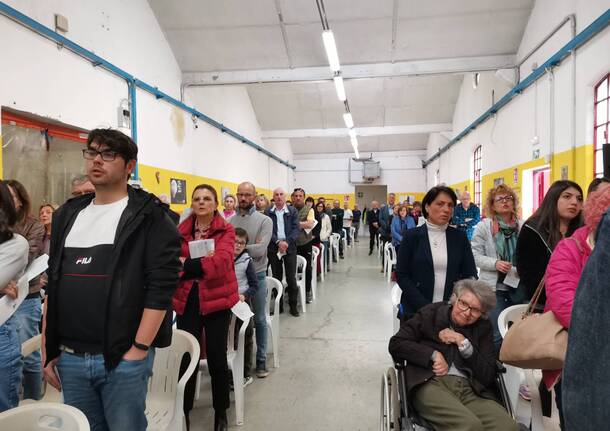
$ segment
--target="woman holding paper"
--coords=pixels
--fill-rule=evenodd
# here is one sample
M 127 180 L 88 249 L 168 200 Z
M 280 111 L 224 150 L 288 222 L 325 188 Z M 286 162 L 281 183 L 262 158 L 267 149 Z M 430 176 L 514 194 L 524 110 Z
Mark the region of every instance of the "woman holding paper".
M 3 304 L 17 298 L 18 291 L 16 281 L 22 274 L 27 264 L 29 244 L 25 238 L 12 232 L 17 219 L 17 213 L 9 190 L 6 182 L 0 180 L 0 300 Z M 17 323 L 15 318 L 12 314 L 13 310 L 0 307 L 0 412 L 16 407 L 19 401 L 19 392 L 21 384 L 23 363 L 21 359 L 21 346 L 17 333 Z
M 511 300 L 511 292 L 516 289 L 515 250 L 520 227 L 522 223 L 517 219 L 518 209 L 518 199 L 516 193 L 507 185 L 501 184 L 489 191 L 486 202 L 486 212 L 488 217 L 477 224 L 475 228 L 471 244 L 476 265 L 480 270 L 479 279 L 489 284 L 496 294 L 496 308 L 490 313 L 490 318 L 493 328 L 493 339 L 495 350 L 498 355 L 502 339 L 497 322 L 499 313 L 515 303 Z
M 181 257 L 184 267 L 178 288 L 173 298 L 173 307 L 177 314 L 177 326 L 199 339 L 205 329 L 205 344 L 201 350 L 207 352 L 208 365 L 212 385 L 213 405 L 215 412 L 215 431 L 228 430 L 226 411 L 230 405 L 227 355 L 227 338 L 232 308 L 238 301 L 238 286 L 234 269 L 234 252 L 235 234 L 234 229 L 218 212 L 218 199 L 216 190 L 211 185 L 201 184 L 194 189 L 192 197 L 192 214 L 177 227 L 182 237 Z M 184 411 L 189 424 L 189 413 L 193 406 L 197 372 L 187 382 L 184 399 Z M 183 364 L 181 374 L 185 370 L 187 364 Z

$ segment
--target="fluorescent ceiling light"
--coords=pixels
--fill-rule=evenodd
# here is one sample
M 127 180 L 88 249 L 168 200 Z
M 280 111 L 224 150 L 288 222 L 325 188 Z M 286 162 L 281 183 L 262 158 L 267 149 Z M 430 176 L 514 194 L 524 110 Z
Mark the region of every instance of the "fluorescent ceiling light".
M 351 138 L 356 138 L 357 134 L 356 130 L 354 128 L 350 128 L 352 129 L 349 129 L 348 134 L 350 137 Z
M 353 128 L 354 126 L 353 118 L 351 113 L 348 112 L 343 114 L 343 117 L 346 127 L 349 129 Z
M 357 159 L 361 158 L 359 157 L 359 153 L 357 148 L 354 148 L 355 155 Z
M 333 79 L 335 86 L 337 94 L 339 100 L 343 102 L 347 99 L 344 85 L 343 78 L 340 76 L 335 76 Z
M 336 46 L 334 36 L 332 30 L 325 30 L 322 34 L 323 42 L 324 46 L 327 56 L 330 68 L 334 72 L 338 72 L 340 69 L 340 65 Z

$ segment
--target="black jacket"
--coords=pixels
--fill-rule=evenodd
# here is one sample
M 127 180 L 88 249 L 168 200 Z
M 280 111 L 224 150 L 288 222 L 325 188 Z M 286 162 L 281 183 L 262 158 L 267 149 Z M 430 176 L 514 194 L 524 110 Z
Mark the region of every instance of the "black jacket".
M 529 301 L 544 276 L 552 251 L 546 240 L 545 236 L 539 231 L 534 220 L 528 220 L 520 230 L 515 251 L 515 256 L 517 271 L 520 278 L 520 282 L 517 290 L 511 294 L 513 301 L 517 303 Z M 538 304 L 538 308 L 543 308 L 546 301 L 545 291 L 543 289 Z
M 493 386 L 495 379 L 496 369 L 492 338 L 492 325 L 488 320 L 480 318 L 474 324 L 463 327 L 457 327 L 453 324 L 453 329 L 461 334 L 469 340 L 473 347 L 473 354 L 468 358 L 463 358 L 455 344 L 446 344 L 440 341 L 438 336 L 439 332 L 451 326 L 450 315 L 452 307 L 448 303 L 439 302 L 424 307 L 411 319 L 402 321 L 399 332 L 390 339 L 389 346 L 389 352 L 395 361 L 407 360 L 407 392 L 424 383 L 434 376 L 431 357 L 435 350 L 443 355 L 448 365 L 455 364 L 456 368 L 468 376 L 473 389 L 478 395 L 493 398 Z
M 117 229 L 109 272 L 112 276 L 108 280 L 108 295 L 105 304 L 99 304 L 99 312 L 105 314 L 105 332 L 103 338 L 103 350 L 106 368 L 113 369 L 118 365 L 123 355 L 133 344 L 144 309 L 167 310 L 166 316 L 152 344 L 155 348 L 170 346 L 172 333 L 171 322 L 171 299 L 176 288 L 181 265 L 179 260 L 180 250 L 180 234 L 159 200 L 154 195 L 128 186 L 128 204 L 121 217 Z M 54 213 L 51 239 L 48 275 L 45 343 L 47 363 L 58 356 L 60 340 L 57 325 L 57 290 L 61 276 L 61 267 L 65 240 L 79 212 L 93 201 L 94 194 L 87 194 L 69 200 Z
M 398 252 L 396 270 L 398 283 L 402 291 L 401 304 L 402 312 L 406 317 L 410 317 L 422 307 L 432 302 L 434 291 L 434 265 L 428 235 L 427 224 L 413 229 L 406 230 Z M 467 278 L 477 278 L 477 271 L 470 244 L 465 233 L 449 226 L 446 231 L 447 255 L 447 272 L 443 300 L 448 300 L 453 291 L 453 286 L 456 281 Z
M 378 209 L 373 209 L 366 211 L 366 222 L 371 228 L 373 223 L 379 223 L 380 210 Z
M 284 229 L 286 240 L 289 246 L 287 252 L 288 253 L 296 253 L 296 242 L 300 234 L 299 221 L 299 212 L 292 206 L 284 205 L 289 211 L 283 214 L 284 220 Z M 277 228 L 278 230 L 277 217 L 273 206 L 264 213 L 271 218 L 273 225 L 272 235 L 268 247 L 268 252 L 273 253 L 278 253 L 278 247 Z

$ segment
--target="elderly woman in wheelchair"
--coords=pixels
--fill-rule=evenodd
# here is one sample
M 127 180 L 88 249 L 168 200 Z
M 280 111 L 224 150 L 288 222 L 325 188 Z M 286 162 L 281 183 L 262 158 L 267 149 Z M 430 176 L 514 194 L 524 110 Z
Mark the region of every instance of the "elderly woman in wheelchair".
M 442 302 L 430 304 L 420 309 L 415 316 L 402 322 L 399 332 L 390 339 L 389 352 L 397 363 L 406 362 L 404 384 L 408 401 L 421 419 L 435 430 L 467 431 L 482 430 L 506 431 L 519 430 L 518 425 L 496 399 L 494 394 L 497 371 L 492 340 L 492 325 L 487 319 L 487 313 L 495 307 L 495 294 L 486 283 L 470 279 L 457 282 L 449 304 Z

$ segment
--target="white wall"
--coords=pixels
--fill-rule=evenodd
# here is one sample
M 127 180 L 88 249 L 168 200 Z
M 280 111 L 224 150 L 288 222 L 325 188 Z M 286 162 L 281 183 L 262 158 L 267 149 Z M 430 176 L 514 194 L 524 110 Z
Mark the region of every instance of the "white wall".
M 117 107 L 128 96 L 126 82 L 108 72 L 95 68 L 85 60 L 5 17 L 0 15 L 0 40 L 11 42 L 3 45 L 3 66 L 0 73 L 0 105 L 40 115 L 82 128 L 117 127 Z M 54 13 L 60 13 L 68 18 L 70 30 L 65 36 L 106 59 L 127 72 L 176 98 L 180 95 L 181 72 L 170 48 L 146 0 L 87 2 L 54 0 L 42 1 L 25 1 L 9 0 L 8 5 L 53 29 Z M 143 91 L 137 90 L 138 141 L 140 152 L 139 163 L 231 182 L 250 180 L 261 187 L 268 188 L 274 185 L 290 186 L 288 168 L 199 120 L 196 130 L 189 115 Z M 221 122 L 262 146 L 260 129 L 245 88 L 237 87 L 188 89 L 187 104 L 192 103 L 202 112 Z M 284 152 L 282 157 L 290 159 L 292 154 Z
M 353 157 L 353 153 L 315 154 L 294 155 L 297 168 L 295 174 L 295 184 L 305 189 L 307 193 L 320 194 L 337 194 L 354 193 L 355 184 L 350 184 L 348 168 L 349 159 Z M 388 192 L 424 192 L 426 188 L 425 170 L 421 166 L 421 162 L 426 156 L 425 151 L 397 151 L 372 153 L 373 159 L 380 162 L 381 172 L 380 178 L 374 181 L 372 185 L 388 185 Z M 352 180 L 361 181 L 361 171 L 352 171 Z M 361 154 L 362 158 L 369 154 Z
M 472 152 L 478 145 L 482 145 L 483 157 L 483 176 L 531 160 L 534 148 L 540 148 L 541 156 L 570 150 L 573 144 L 577 147 L 593 144 L 593 87 L 610 68 L 610 28 L 606 28 L 576 52 L 575 123 L 572 119 L 572 58 L 568 57 L 554 70 L 554 131 L 551 140 L 550 123 L 551 103 L 549 79 L 545 76 L 514 99 L 497 114 L 473 131 L 427 167 L 428 182 L 434 176 L 434 172 L 439 168 L 441 181 L 452 184 L 472 178 Z M 568 14 L 576 13 L 577 32 L 581 31 L 608 8 L 608 0 L 537 0 L 526 28 L 517 58 L 521 58 Z M 467 126 L 491 106 L 491 91 L 495 91 L 495 101 L 505 94 L 509 87 L 492 72 L 482 73 L 479 87 L 473 90 L 471 74 L 465 75 L 453 120 L 453 136 L 457 135 Z M 521 70 L 521 80 L 529 74 L 533 63 L 541 64 L 571 39 L 570 25 L 566 24 L 556 35 L 525 63 Z M 539 138 L 538 147 L 532 145 L 531 140 L 536 134 Z M 428 147 L 429 153 L 433 153 L 437 148 Z M 433 147 L 438 143 L 432 142 Z

